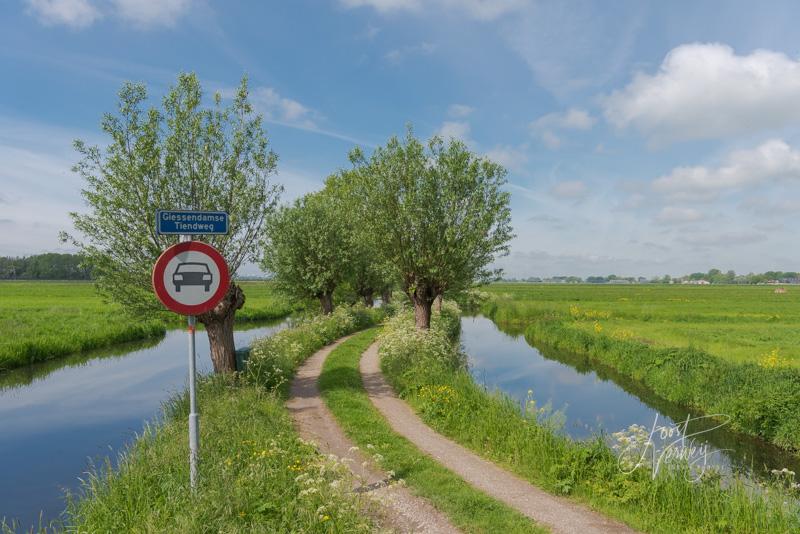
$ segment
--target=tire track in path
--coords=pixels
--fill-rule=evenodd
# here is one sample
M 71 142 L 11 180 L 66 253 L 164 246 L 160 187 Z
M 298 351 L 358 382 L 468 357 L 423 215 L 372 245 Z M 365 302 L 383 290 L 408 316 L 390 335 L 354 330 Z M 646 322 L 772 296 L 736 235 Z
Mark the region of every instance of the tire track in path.
M 460 532 L 443 513 L 432 506 L 428 501 L 414 495 L 407 488 L 387 484 L 388 476 L 379 470 L 370 459 L 363 455 L 346 436 L 325 404 L 318 387 L 318 381 L 324 363 L 331 351 L 352 336 L 347 336 L 320 350 L 310 357 L 298 370 L 291 384 L 290 397 L 286 405 L 302 438 L 316 443 L 321 452 L 334 455 L 346 464 L 356 476 L 357 483 L 354 491 L 367 493 L 377 501 L 385 513 L 388 527 L 403 533 L 430 533 L 455 534 Z
M 631 533 L 637 532 L 624 524 L 566 499 L 551 495 L 436 432 L 426 425 L 406 403 L 398 398 L 381 373 L 378 351 L 379 344 L 375 342 L 365 351 L 360 362 L 360 369 L 364 386 L 371 401 L 387 420 L 394 431 L 403 436 L 421 450 L 458 475 L 471 485 L 513 508 L 556 533 L 565 534 L 586 534 Z

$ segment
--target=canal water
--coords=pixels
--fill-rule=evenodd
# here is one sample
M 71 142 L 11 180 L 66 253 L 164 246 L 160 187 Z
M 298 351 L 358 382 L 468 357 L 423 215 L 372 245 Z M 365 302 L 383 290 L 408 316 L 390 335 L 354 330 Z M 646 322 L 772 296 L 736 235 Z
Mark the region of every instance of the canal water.
M 17 520 L 21 531 L 39 523 L 40 513 L 45 525 L 59 517 L 65 506 L 64 489 L 75 491 L 80 488 L 78 478 L 84 474 L 91 462 L 102 463 L 106 457 L 114 458 L 140 433 L 147 422 L 156 420 L 161 415 L 161 402 L 186 388 L 188 367 L 188 344 L 186 331 L 173 330 L 160 340 L 122 345 L 108 351 L 88 353 L 20 369 L 0 375 L 0 520 Z M 255 338 L 267 336 L 286 327 L 288 320 L 263 324 L 243 325 L 234 334 L 236 347 L 248 346 Z M 197 331 L 198 372 L 207 373 L 212 370 L 207 334 L 203 331 Z M 201 407 L 203 400 L 201 395 L 198 400 Z
M 769 477 L 769 470 L 787 468 L 800 474 L 800 462 L 797 457 L 761 440 L 731 431 L 717 421 L 702 419 L 700 415 L 656 396 L 631 380 L 582 356 L 529 345 L 520 332 L 504 332 L 491 320 L 482 316 L 462 317 L 462 344 L 469 357 L 470 369 L 475 379 L 491 390 L 498 390 L 518 401 L 523 408 L 532 397 L 538 408 L 549 403 L 553 410 L 558 410 L 562 431 L 576 440 L 589 438 L 602 433 L 610 445 L 615 442 L 611 434 L 634 425 L 645 427 L 648 436 L 655 425 L 670 428 L 691 418 L 682 433 L 688 439 L 673 446 L 672 450 L 689 451 L 688 445 L 698 446 L 691 460 L 698 469 L 704 464 L 716 467 L 725 474 L 740 473 L 749 478 L 763 479 Z M 676 433 L 663 439 L 661 432 L 655 432 L 652 441 L 654 445 L 646 458 L 652 459 L 654 450 L 657 458 L 681 436 Z M 708 454 L 702 454 L 702 444 L 708 444 Z

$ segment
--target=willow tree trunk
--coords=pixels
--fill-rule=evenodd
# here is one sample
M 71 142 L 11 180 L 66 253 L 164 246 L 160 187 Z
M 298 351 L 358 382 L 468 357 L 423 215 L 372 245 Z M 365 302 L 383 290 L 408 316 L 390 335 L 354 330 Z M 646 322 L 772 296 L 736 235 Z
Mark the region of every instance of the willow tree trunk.
M 373 307 L 374 303 L 374 295 L 372 292 L 366 293 L 366 292 L 361 294 L 361 297 L 363 302 L 365 306 L 370 308 Z
M 434 302 L 434 307 L 435 311 L 441 313 L 442 307 L 442 302 L 443 298 L 442 294 L 438 294 L 435 299 Z
M 435 293 L 423 287 L 417 287 L 414 292 L 409 295 L 414 305 L 415 317 L 415 321 L 417 329 L 426 330 L 430 328 L 432 305 L 435 298 Z
M 223 373 L 236 371 L 236 365 L 235 348 L 233 332 L 235 314 L 237 310 L 241 308 L 245 302 L 245 294 L 238 285 L 232 283 L 222 300 L 214 309 L 196 317 L 205 326 L 209 340 L 211 357 L 215 373 Z
M 385 304 L 389 304 L 391 303 L 392 295 L 392 291 L 390 290 L 384 290 L 381 297 L 382 299 L 382 303 Z
M 332 292 L 325 292 L 327 293 L 320 294 L 319 297 L 321 307 L 323 314 L 327 315 L 332 313 L 333 309 L 333 303 Z

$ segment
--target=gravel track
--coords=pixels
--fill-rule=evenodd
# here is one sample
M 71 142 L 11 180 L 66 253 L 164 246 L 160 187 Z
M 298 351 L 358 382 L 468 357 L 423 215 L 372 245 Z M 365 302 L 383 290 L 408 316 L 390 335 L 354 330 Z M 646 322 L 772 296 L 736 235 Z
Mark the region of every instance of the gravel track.
M 461 532 L 452 525 L 447 517 L 424 499 L 414 495 L 404 487 L 387 484 L 388 477 L 368 458 L 360 452 L 346 436 L 321 398 L 318 381 L 325 360 L 332 350 L 352 336 L 347 336 L 315 353 L 299 368 L 291 385 L 290 398 L 286 405 L 292 416 L 295 426 L 302 438 L 316 443 L 321 452 L 334 455 L 346 464 L 355 475 L 355 491 L 365 493 L 377 501 L 381 509 L 381 524 L 392 531 L 404 533 L 430 533 L 453 534 Z
M 406 403 L 398 398 L 381 373 L 377 341 L 365 351 L 360 362 L 360 369 L 364 385 L 372 402 L 387 420 L 394 431 L 403 436 L 424 452 L 461 477 L 472 486 L 501 501 L 554 532 L 566 534 L 626 533 L 636 532 L 627 526 L 579 504 L 550 494 L 538 488 L 436 432 L 426 425 Z

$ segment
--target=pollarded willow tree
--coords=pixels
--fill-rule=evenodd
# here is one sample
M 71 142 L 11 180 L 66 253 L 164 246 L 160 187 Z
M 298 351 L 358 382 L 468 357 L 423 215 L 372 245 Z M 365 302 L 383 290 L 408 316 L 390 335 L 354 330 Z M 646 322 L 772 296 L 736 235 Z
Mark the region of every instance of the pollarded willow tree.
M 318 299 L 323 313 L 328 314 L 333 311 L 333 294 L 336 288 L 345 278 L 351 254 L 347 225 L 344 220 L 347 214 L 339 212 L 335 203 L 325 191 L 305 195 L 289 206 L 283 206 L 268 219 L 262 267 L 273 275 L 279 289 L 293 297 Z
M 502 190 L 507 172 L 502 166 L 474 154 L 460 141 L 451 139 L 446 144 L 440 137 L 433 137 L 426 145 L 416 139 L 410 127 L 403 141 L 393 136 L 385 146 L 377 148 L 368 159 L 358 148 L 350 156 L 358 178 L 357 193 L 369 209 L 364 212 L 369 218 L 364 223 L 370 229 L 401 283 L 402 287 L 414 304 L 417 328 L 429 329 L 433 300 L 446 292 L 455 293 L 499 277 L 501 270 L 489 268 L 495 258 L 508 253 L 508 243 L 512 237 L 509 193 Z
M 344 278 L 366 306 L 372 307 L 375 294 L 380 294 L 384 301 L 387 302 L 394 284 L 394 274 L 372 228 L 364 223 L 369 217 L 370 206 L 361 199 L 358 192 L 357 174 L 351 171 L 342 171 L 328 177 L 325 183 L 325 194 L 340 219 L 347 239 L 348 259 Z
M 118 112 L 103 116 L 102 129 L 111 141 L 104 150 L 77 140 L 74 145 L 82 160 L 72 169 L 85 179 L 86 185 L 82 193 L 89 209 L 87 213 L 70 213 L 78 236 L 62 233 L 62 239 L 72 241 L 85 256 L 92 267 L 100 291 L 138 316 L 164 312 L 163 307 L 155 298 L 151 284 L 151 270 L 160 253 L 178 241 L 178 236 L 156 235 L 156 209 L 222 210 L 229 213 L 229 234 L 204 239 L 219 250 L 227 262 L 233 276 L 245 261 L 257 261 L 261 256 L 261 235 L 265 219 L 275 208 L 281 188 L 268 180 L 276 170 L 277 156 L 271 151 L 261 118 L 249 104 L 247 80 L 243 79 L 232 101 L 224 107 L 220 94 L 214 95 L 214 106 L 205 108 L 200 84 L 195 74 L 182 74 L 164 98 L 160 109 L 153 107 L 146 109 L 147 93 L 144 85 L 128 83 L 120 90 Z M 235 313 L 244 304 L 245 295 L 238 285 L 232 282 L 227 294 L 214 309 L 197 317 L 207 330 L 215 372 L 235 371 L 233 328 Z

